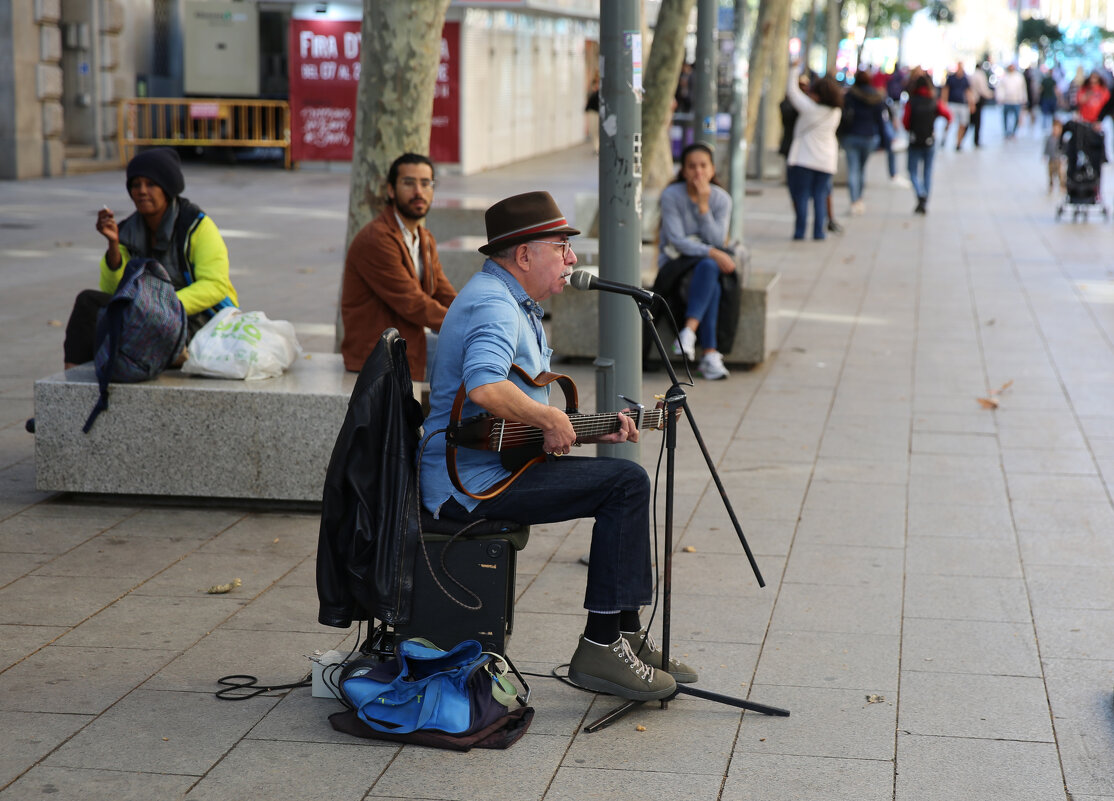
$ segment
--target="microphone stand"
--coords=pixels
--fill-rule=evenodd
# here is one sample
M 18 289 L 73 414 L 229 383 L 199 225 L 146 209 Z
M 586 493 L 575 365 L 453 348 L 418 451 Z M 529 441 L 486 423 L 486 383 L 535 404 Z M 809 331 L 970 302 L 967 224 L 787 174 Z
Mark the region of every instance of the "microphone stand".
M 651 333 L 662 362 L 672 384 L 665 398 L 665 437 L 667 452 L 665 510 L 665 552 L 662 585 L 662 665 L 669 665 L 671 612 L 671 580 L 673 549 L 673 515 L 677 429 L 677 410 L 683 409 L 728 514 L 760 587 L 765 587 L 765 582 L 726 493 L 711 456 L 704 442 L 668 354 L 654 323 L 650 299 L 635 297 L 642 317 Z M 668 708 L 668 701 L 681 693 L 767 715 L 789 717 L 790 711 L 684 685 L 678 684 L 674 694 L 660 702 L 662 710 Z M 586 732 L 591 733 L 607 727 L 644 702 L 629 700 L 584 728 Z

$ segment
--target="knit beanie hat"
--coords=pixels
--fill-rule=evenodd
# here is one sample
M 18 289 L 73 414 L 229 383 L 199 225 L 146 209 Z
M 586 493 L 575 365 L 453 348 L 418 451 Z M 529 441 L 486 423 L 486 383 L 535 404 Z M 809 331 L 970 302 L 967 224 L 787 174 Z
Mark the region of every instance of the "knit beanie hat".
M 129 191 L 133 180 L 139 177 L 148 178 L 163 190 L 169 200 L 180 195 L 184 189 L 184 179 L 181 169 L 180 157 L 174 149 L 166 147 L 159 147 L 139 153 L 131 159 L 126 168 L 126 187 Z

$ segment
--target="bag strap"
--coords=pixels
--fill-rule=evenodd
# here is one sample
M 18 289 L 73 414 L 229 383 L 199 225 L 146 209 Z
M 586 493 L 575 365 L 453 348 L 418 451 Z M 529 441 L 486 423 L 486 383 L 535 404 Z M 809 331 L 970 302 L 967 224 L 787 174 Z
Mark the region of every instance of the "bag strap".
M 106 327 L 107 337 L 108 357 L 104 365 L 96 370 L 99 389 L 98 399 L 86 422 L 83 427 L 82 432 L 87 434 L 102 411 L 108 410 L 108 388 L 113 367 L 118 356 L 119 344 L 122 328 L 122 308 L 132 301 L 128 298 L 114 297 L 106 307 L 98 328 L 102 325 Z

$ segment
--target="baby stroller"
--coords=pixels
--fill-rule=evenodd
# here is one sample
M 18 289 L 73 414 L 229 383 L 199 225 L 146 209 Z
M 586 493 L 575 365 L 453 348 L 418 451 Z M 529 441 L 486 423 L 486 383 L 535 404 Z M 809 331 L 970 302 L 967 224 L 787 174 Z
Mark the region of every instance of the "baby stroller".
M 1067 191 L 1057 208 L 1056 219 L 1060 219 L 1066 208 L 1071 208 L 1073 221 L 1087 218 L 1090 210 L 1096 207 L 1102 212 L 1104 219 L 1109 219 L 1109 210 L 1102 202 L 1100 194 L 1101 168 L 1106 159 L 1103 131 L 1086 122 L 1075 120 L 1065 124 L 1060 142 L 1066 159 Z

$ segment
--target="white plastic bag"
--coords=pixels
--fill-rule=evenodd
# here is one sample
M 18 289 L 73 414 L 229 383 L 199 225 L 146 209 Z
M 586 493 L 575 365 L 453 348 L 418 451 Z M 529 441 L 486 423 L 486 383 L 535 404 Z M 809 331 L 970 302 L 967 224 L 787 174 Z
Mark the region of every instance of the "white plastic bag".
M 181 369 L 183 373 L 229 379 L 258 379 L 280 376 L 303 351 L 296 338 L 293 325 L 287 321 L 270 319 L 262 312 L 245 312 L 231 307 L 220 310 L 188 343 L 188 357 Z

